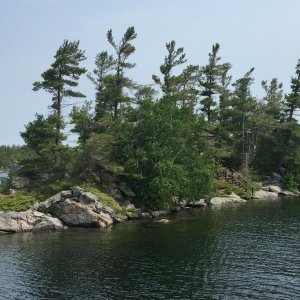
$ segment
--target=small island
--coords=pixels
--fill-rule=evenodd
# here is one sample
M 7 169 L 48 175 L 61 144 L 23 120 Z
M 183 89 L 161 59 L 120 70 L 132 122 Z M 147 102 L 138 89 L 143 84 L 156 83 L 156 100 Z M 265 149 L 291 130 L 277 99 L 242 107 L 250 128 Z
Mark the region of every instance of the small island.
M 134 27 L 129 27 L 119 42 L 115 40 L 111 28 L 107 33 L 107 40 L 113 52 L 102 51 L 95 57 L 95 69 L 90 72 L 83 66 L 86 56 L 78 41 L 65 40 L 55 53 L 53 63 L 41 75 L 41 79 L 33 83 L 33 90 L 49 93 L 49 113 L 45 115 L 37 113 L 35 119 L 27 124 L 21 133 L 25 146 L 0 146 L 0 172 L 9 172 L 9 177 L 1 177 L 0 214 L 0 232 L 13 232 L 49 229 L 62 229 L 68 226 L 103 227 L 137 218 L 157 218 L 182 209 L 227 203 L 242 203 L 249 199 L 273 199 L 283 195 L 299 195 L 300 175 L 300 126 L 296 118 L 296 112 L 300 107 L 300 59 L 297 63 L 289 94 L 284 94 L 282 85 L 276 78 L 260 82 L 265 94 L 263 98 L 258 99 L 250 92 L 255 68 L 251 68 L 242 77 L 233 81 L 230 63 L 221 61 L 219 43 L 212 45 L 206 66 L 189 65 L 184 49 L 173 40 L 166 44 L 166 55 L 160 67 L 160 75 L 152 75 L 153 83 L 146 85 L 133 81 L 127 74 L 136 66 L 132 58 L 136 50 L 134 44 L 137 34 Z M 71 103 L 87 97 L 80 89 L 80 78 L 86 74 L 95 89 L 95 99 L 80 105 Z M 68 143 L 68 134 L 75 134 L 77 142 L 75 147 Z

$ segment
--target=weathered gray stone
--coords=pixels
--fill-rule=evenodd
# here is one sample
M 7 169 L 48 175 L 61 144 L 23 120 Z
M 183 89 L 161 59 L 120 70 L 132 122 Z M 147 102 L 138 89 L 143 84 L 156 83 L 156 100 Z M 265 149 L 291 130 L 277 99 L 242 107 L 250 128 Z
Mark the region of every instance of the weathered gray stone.
M 254 192 L 254 199 L 265 200 L 274 200 L 278 198 L 278 193 L 272 192 L 261 190 Z
M 122 215 L 118 214 L 114 220 L 116 223 L 122 223 L 128 220 L 128 217 L 126 215 Z
M 49 211 L 56 217 L 60 219 L 63 223 L 69 226 L 98 227 L 106 227 L 114 222 L 116 223 L 123 222 L 129 218 L 127 216 L 117 215 L 111 207 L 105 206 L 99 201 L 97 196 L 89 192 L 86 192 L 80 188 L 73 188 L 72 190 L 60 192 L 47 200 L 33 205 L 33 208 L 42 212 Z M 139 210 L 137 214 L 141 214 Z
M 227 195 L 223 197 L 214 197 L 210 199 L 210 204 L 213 205 L 220 205 L 230 203 L 243 203 L 248 202 L 244 199 L 243 199 L 236 194 L 234 193 L 229 194 L 231 195 Z
M 67 199 L 61 203 L 57 204 L 57 212 L 58 216 L 66 225 L 71 226 L 95 227 L 100 227 L 104 228 L 112 224 L 113 220 L 109 215 L 101 211 L 95 213 L 90 206 L 70 200 L 71 199 Z
M 148 212 L 141 212 L 139 216 L 139 218 L 144 219 L 151 219 L 152 217 L 150 213 Z
M 279 195 L 284 196 L 298 196 L 299 194 L 299 192 L 284 191 L 284 190 L 280 192 Z
M 85 192 L 81 193 L 79 200 L 80 203 L 85 204 L 96 204 L 94 203 L 98 202 L 98 197 L 90 192 Z
M 32 209 L 21 212 L 4 212 L 0 211 L 0 232 L 21 232 L 30 231 L 51 230 L 57 230 L 66 228 L 58 219 Z
M 62 199 L 65 199 L 73 197 L 72 196 L 72 191 L 70 190 L 64 190 L 66 191 L 61 191 L 60 194 Z
M 269 192 L 280 193 L 282 190 L 280 186 L 274 185 L 267 185 L 269 186 L 262 187 L 262 190 Z
M 61 193 L 58 193 L 44 201 L 35 203 L 32 207 L 32 209 L 40 211 L 44 211 L 47 210 L 53 205 L 58 202 L 62 200 L 61 195 Z
M 192 201 L 187 203 L 187 206 L 192 207 L 202 207 L 207 205 L 207 202 L 206 204 L 205 199 L 199 199 L 201 200 Z
M 134 204 L 131 203 L 127 205 L 126 206 L 125 208 L 129 211 L 132 211 L 136 209 Z
M 79 198 L 84 191 L 85 190 L 79 187 L 75 187 L 71 189 L 72 191 L 72 195 L 74 198 L 78 198 L 79 200 Z

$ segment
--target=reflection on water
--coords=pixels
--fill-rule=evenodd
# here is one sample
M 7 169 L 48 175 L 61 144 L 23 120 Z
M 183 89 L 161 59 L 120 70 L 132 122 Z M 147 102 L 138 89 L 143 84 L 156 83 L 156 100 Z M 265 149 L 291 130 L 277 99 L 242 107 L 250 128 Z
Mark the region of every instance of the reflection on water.
M 300 199 L 290 199 L 289 200 L 269 202 L 250 202 L 244 205 L 227 207 L 215 210 L 210 208 L 177 215 L 169 224 L 161 224 L 145 222 L 129 222 L 113 226 L 105 230 L 89 229 L 80 229 L 49 233 L 31 233 L 0 236 L 0 294 L 6 299 L 247 299 L 297 299 L 300 295 Z

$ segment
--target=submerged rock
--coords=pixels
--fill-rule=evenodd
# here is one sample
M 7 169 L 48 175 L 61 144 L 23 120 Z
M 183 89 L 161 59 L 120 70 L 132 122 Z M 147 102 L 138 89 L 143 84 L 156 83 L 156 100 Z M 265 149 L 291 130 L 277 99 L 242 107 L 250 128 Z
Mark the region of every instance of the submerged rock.
M 33 231 L 46 230 L 55 230 L 64 229 L 65 227 L 60 220 L 49 215 L 37 211 L 31 209 L 21 212 L 4 212 L 0 211 L 0 232 L 12 233 L 19 232 Z

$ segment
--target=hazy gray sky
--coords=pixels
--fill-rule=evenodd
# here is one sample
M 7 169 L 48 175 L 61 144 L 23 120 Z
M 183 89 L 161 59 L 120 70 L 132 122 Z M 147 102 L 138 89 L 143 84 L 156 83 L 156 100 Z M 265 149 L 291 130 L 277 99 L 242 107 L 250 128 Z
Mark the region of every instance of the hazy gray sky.
M 289 92 L 289 82 L 300 54 L 300 41 L 299 37 L 300 21 L 300 0 L 131 0 L 0 0 L 0 41 L 1 45 L 0 66 L 0 81 L 1 85 L 0 102 L 0 144 L 19 144 L 23 143 L 19 133 L 29 121 L 33 120 L 36 112 L 47 113 L 47 107 L 51 102 L 51 96 L 43 92 L 32 92 L 32 83 L 41 78 L 40 74 L 48 68 L 53 61 L 53 56 L 64 39 L 79 40 L 82 49 L 86 50 L 87 59 L 84 64 L 91 72 L 93 68 L 95 55 L 102 50 L 112 51 L 106 40 L 106 33 L 111 27 L 115 36 L 118 40 L 129 26 L 135 26 L 138 36 L 135 42 L 136 52 L 131 60 L 138 65 L 128 75 L 141 83 L 151 83 L 151 74 L 159 74 L 159 67 L 166 53 L 165 44 L 174 38 L 178 46 L 184 46 L 189 63 L 203 65 L 207 62 L 207 57 L 213 43 L 219 42 L 221 46 L 220 54 L 223 62 L 230 62 L 233 66 L 231 73 L 236 80 L 253 66 L 255 67 L 253 93 L 257 97 L 262 95 L 260 80 L 276 78 L 283 82 L 285 91 Z M 88 80 L 84 79 L 80 88 L 92 101 L 95 89 Z

